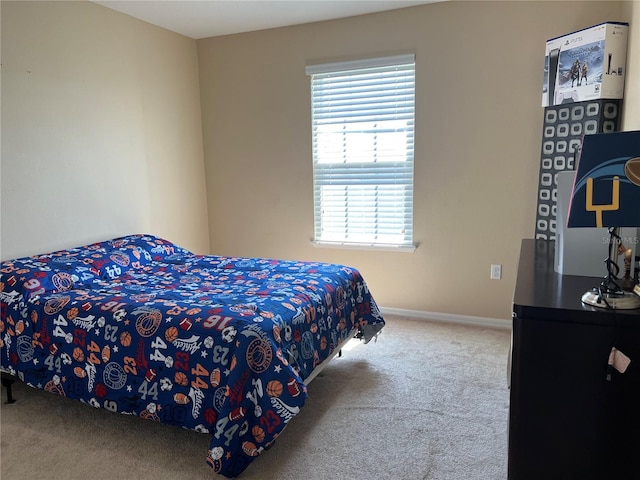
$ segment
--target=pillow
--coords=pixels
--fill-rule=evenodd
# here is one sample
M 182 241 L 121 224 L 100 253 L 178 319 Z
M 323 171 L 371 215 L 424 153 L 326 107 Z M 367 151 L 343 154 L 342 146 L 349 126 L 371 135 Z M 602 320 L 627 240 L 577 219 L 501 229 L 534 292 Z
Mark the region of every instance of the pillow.
M 122 274 L 130 271 L 140 269 L 152 260 L 150 254 L 130 241 L 136 236 L 131 236 L 97 243 L 80 247 L 67 251 L 67 255 L 62 256 L 59 260 L 64 262 L 73 263 L 74 271 L 81 279 L 89 279 L 90 274 L 105 280 L 118 278 Z
M 84 250 L 80 249 L 73 249 L 52 254 L 49 258 L 48 266 L 53 270 L 59 270 L 78 277 L 75 281 L 75 285 L 83 284 L 90 282 L 99 276 L 99 271 L 93 264 L 94 258 Z
M 2 283 L 1 288 L 6 292 L 14 291 L 23 295 L 26 300 L 37 295 L 62 292 L 91 281 L 96 278 L 93 272 L 77 270 L 73 262 L 63 261 L 55 262 L 53 257 L 31 257 L 2 263 Z
M 3 280 L 8 272 L 20 270 L 24 280 L 18 281 L 16 276 L 12 281 L 18 291 L 24 291 L 30 296 L 44 293 L 65 291 L 78 286 L 86 285 L 97 279 L 110 280 L 120 277 L 124 273 L 141 270 L 154 261 L 169 263 L 185 263 L 187 259 L 193 257 L 192 253 L 166 240 L 147 234 L 136 234 L 71 249 L 57 251 L 52 253 L 23 258 L 2 263 Z
M 101 259 L 95 259 L 94 264 L 102 279 L 109 280 L 117 278 L 123 274 L 144 269 L 150 262 L 177 263 L 186 263 L 187 259 L 193 257 L 193 253 L 168 241 L 149 234 L 134 234 L 106 241 L 100 244 L 107 251 Z
M 113 250 L 106 255 L 98 262 L 100 275 L 101 279 L 112 279 L 117 278 L 124 273 L 134 270 L 139 270 L 144 268 L 144 266 L 152 261 L 151 255 L 146 251 L 139 247 L 134 245 L 127 245 L 126 247 Z
M 23 294 L 27 300 L 33 296 L 50 293 L 54 293 L 63 292 L 74 288 L 75 284 L 74 277 L 71 273 L 63 271 L 44 271 L 40 270 L 34 272 L 23 281 L 22 286 Z
M 192 257 L 193 253 L 168 241 L 149 234 L 137 234 L 115 239 L 108 242 L 113 248 L 120 249 L 124 247 L 135 246 L 149 253 L 153 260 L 163 260 L 171 257 L 184 255 Z

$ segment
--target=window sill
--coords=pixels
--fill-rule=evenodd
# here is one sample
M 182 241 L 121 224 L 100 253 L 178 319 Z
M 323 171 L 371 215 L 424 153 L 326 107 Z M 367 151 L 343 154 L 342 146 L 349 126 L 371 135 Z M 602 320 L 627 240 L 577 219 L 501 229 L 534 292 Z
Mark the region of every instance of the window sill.
M 407 253 L 413 253 L 416 249 L 418 245 L 407 245 L 383 244 L 340 242 L 318 241 L 311 241 L 311 243 L 314 247 L 323 248 L 355 249 L 362 250 L 391 251 Z

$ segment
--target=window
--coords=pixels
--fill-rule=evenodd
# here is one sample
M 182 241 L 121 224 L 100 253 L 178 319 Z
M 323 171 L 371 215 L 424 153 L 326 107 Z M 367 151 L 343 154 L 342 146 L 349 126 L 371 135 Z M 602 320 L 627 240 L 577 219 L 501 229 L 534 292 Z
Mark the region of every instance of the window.
M 407 247 L 413 250 L 413 176 L 414 142 L 415 65 L 414 54 L 375 59 L 308 66 L 305 71 L 311 78 L 312 124 L 313 148 L 315 240 L 317 244 L 326 244 Z

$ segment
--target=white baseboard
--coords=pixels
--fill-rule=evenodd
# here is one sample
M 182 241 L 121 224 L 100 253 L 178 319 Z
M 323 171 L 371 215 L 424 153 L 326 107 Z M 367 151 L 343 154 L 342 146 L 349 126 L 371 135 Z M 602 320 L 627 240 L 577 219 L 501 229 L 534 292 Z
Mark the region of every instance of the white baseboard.
M 511 320 L 461 315 L 436 312 L 430 312 L 410 310 L 386 307 L 379 307 L 382 314 L 394 315 L 408 317 L 423 320 L 436 321 L 440 322 L 475 326 L 510 330 L 512 325 Z

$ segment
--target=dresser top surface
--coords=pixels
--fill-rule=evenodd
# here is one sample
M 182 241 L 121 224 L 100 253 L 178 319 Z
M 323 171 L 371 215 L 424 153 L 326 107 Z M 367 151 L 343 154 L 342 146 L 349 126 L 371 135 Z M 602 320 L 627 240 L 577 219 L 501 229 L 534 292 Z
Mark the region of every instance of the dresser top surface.
M 640 326 L 640 309 L 632 310 L 612 310 L 593 307 L 582 303 L 581 298 L 584 293 L 599 285 L 603 278 L 566 275 L 562 275 L 554 271 L 555 241 L 526 239 L 522 242 L 518 268 L 518 272 L 514 296 L 514 313 L 523 318 L 545 318 L 551 316 L 562 316 L 565 320 L 592 323 L 609 322 L 617 318 L 627 321 L 637 321 Z

